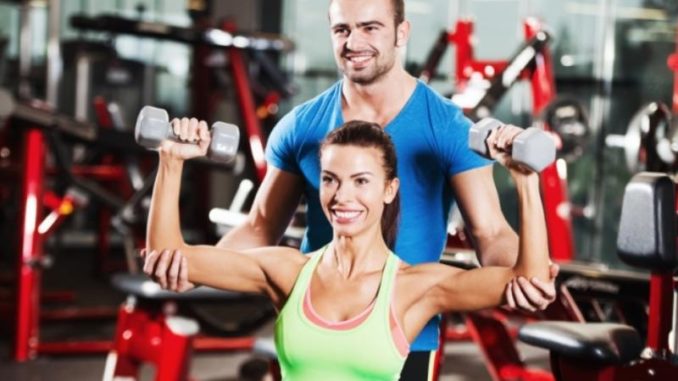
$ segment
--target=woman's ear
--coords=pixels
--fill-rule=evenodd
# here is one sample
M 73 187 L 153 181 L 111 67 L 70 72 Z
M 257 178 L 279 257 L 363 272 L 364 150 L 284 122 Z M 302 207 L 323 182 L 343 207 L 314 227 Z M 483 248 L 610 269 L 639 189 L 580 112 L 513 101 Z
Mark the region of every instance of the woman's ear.
M 385 192 L 384 204 L 390 204 L 395 198 L 398 192 L 399 188 L 399 178 L 395 178 L 387 182 Z

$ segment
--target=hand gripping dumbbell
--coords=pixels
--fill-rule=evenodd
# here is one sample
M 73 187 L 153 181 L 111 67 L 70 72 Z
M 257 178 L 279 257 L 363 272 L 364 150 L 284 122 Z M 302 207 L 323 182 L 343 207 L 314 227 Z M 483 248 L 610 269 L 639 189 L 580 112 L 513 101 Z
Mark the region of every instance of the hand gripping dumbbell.
M 540 129 L 535 127 L 531 127 L 526 129 L 515 137 L 512 144 L 510 152 L 512 160 L 536 172 L 540 172 L 549 165 L 554 162 L 556 150 L 554 141 L 547 133 Z M 501 127 L 504 123 L 492 118 L 485 118 L 472 126 L 469 133 L 469 147 L 474 151 L 484 156 L 489 158 L 489 150 L 485 141 L 494 129 Z
M 147 148 L 158 148 L 164 140 L 168 140 L 179 141 L 172 129 L 168 114 L 166 110 L 150 106 L 144 106 L 137 117 L 135 128 L 135 140 L 141 145 Z M 210 131 L 211 135 L 211 142 L 207 153 L 207 157 L 215 161 L 224 163 L 232 160 L 236 155 L 239 143 L 239 129 L 236 125 L 220 122 L 215 122 L 212 126 Z

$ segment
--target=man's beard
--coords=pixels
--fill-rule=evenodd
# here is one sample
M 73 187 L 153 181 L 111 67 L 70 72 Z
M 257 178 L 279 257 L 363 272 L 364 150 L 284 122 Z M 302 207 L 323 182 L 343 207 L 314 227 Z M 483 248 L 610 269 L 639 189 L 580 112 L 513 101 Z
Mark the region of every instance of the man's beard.
M 387 62 L 378 62 L 379 54 L 374 56 L 375 62 L 372 67 L 367 67 L 361 70 L 354 70 L 348 69 L 348 65 L 346 64 L 341 68 L 342 74 L 348 78 L 351 81 L 357 84 L 363 85 L 367 85 L 375 83 L 389 71 L 390 71 L 394 64 L 394 60 Z M 343 56 L 342 54 L 342 59 L 346 59 Z

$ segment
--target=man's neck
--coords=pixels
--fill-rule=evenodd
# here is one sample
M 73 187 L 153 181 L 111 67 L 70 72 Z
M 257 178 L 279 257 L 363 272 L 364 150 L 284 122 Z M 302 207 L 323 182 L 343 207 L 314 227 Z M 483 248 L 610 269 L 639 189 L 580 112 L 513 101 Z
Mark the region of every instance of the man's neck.
M 375 123 L 385 126 L 397 115 L 407 102 L 416 86 L 416 79 L 410 75 L 402 68 L 395 68 L 378 80 L 367 85 L 358 84 L 345 79 L 342 86 L 342 111 L 345 121 L 357 119 Z

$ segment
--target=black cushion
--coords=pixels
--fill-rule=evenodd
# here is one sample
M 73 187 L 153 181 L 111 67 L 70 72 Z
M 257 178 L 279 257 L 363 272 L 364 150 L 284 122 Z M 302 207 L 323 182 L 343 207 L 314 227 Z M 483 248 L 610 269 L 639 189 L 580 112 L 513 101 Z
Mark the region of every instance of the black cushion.
M 617 245 L 619 257 L 625 262 L 630 265 L 656 271 L 672 271 L 678 263 L 678 254 L 675 247 L 676 231 L 675 196 L 675 185 L 668 175 L 660 173 L 643 172 L 635 175 L 627 186 L 625 190 L 618 234 Z
M 214 300 L 237 300 L 251 298 L 259 295 L 225 291 L 205 286 L 197 287 L 189 291 L 179 293 L 162 289 L 159 284 L 148 278 L 148 276 L 141 274 L 134 274 L 122 273 L 113 275 L 112 281 L 113 287 L 124 293 L 145 299 L 154 300 L 185 300 L 189 301 Z
M 639 335 L 632 327 L 620 324 L 608 323 L 582 323 L 549 321 L 526 324 L 519 330 L 519 339 L 526 343 L 546 349 L 564 356 L 587 360 L 603 364 L 624 364 L 638 357 L 643 348 L 642 340 Z

